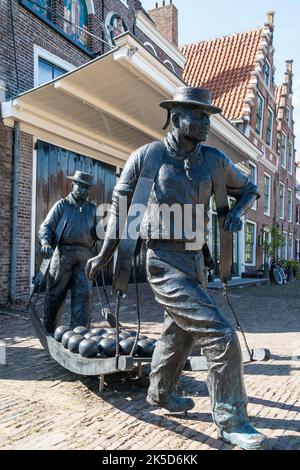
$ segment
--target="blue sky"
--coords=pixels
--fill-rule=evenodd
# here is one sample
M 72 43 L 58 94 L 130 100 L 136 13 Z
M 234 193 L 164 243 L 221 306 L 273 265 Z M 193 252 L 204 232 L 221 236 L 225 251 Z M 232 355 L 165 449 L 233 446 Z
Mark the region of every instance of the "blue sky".
M 276 84 L 283 82 L 286 59 L 294 59 L 294 100 L 295 112 L 294 117 L 296 124 L 295 133 L 300 139 L 300 11 L 300 0 L 252 0 L 245 2 L 238 0 L 213 0 L 209 1 L 197 0 L 172 0 L 179 11 L 179 44 L 182 45 L 197 41 L 204 40 L 262 26 L 266 19 L 266 12 L 272 10 L 276 11 L 275 22 L 274 42 L 275 50 L 275 63 L 276 67 L 275 78 Z M 155 0 L 142 0 L 144 8 L 148 10 L 155 7 Z M 157 0 L 159 5 L 162 5 L 162 0 Z

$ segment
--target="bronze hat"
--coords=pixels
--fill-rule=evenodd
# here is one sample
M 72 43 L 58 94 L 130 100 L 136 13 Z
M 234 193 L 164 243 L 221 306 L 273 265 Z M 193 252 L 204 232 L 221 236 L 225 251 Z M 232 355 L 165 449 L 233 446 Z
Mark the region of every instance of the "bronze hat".
M 222 113 L 222 109 L 218 107 L 212 105 L 212 94 L 209 89 L 196 87 L 183 86 L 177 88 L 174 96 L 172 100 L 166 100 L 161 102 L 160 106 L 165 109 L 170 110 L 174 104 L 190 104 L 204 109 L 208 111 L 212 114 Z
M 71 179 L 72 181 L 82 183 L 91 186 L 93 185 L 93 175 L 92 175 L 88 173 L 77 170 L 74 175 L 75 176 L 68 176 L 67 178 Z

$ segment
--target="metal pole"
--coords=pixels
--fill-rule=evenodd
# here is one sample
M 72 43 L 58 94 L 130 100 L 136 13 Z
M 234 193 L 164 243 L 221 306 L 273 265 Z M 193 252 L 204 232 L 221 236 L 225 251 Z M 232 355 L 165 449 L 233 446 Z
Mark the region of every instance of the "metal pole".
M 10 281 L 10 295 L 9 295 L 11 303 L 15 303 L 16 299 L 16 277 L 17 255 L 17 242 L 18 226 L 17 228 L 18 220 L 19 196 L 19 184 L 20 162 L 20 121 L 15 122 L 14 131 L 13 154 L 13 190 L 12 213 L 12 223 L 11 246 L 11 258 Z

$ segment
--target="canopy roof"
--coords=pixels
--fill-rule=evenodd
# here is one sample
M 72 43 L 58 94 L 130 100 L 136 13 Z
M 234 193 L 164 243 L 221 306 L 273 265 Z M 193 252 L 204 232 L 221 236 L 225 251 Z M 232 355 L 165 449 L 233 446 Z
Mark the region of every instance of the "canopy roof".
M 2 116 L 6 125 L 13 126 L 16 119 L 21 122 L 21 130 L 29 133 L 42 140 L 118 165 L 123 165 L 128 156 L 134 149 L 151 141 L 161 139 L 164 135 L 162 128 L 166 118 L 165 111 L 159 107 L 159 102 L 173 96 L 176 87 L 181 86 L 185 83 L 179 78 L 152 54 L 133 36 L 127 32 L 116 39 L 117 47 L 105 54 L 45 84 L 28 91 L 9 101 L 2 104 Z M 228 154 L 235 161 L 242 161 L 250 157 L 257 158 L 257 148 L 222 116 L 212 116 L 211 142 L 225 150 L 229 148 Z

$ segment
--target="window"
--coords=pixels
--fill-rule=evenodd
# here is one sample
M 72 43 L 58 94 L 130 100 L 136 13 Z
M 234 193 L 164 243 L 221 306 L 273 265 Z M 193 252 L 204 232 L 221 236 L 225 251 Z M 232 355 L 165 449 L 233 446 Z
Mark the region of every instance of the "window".
M 296 223 L 299 224 L 300 222 L 300 206 L 297 205 L 296 210 Z
M 258 94 L 257 99 L 256 121 L 256 127 L 255 129 L 258 134 L 261 135 L 262 131 L 263 116 L 264 100 L 260 94 Z
M 268 61 L 265 62 L 264 71 L 264 79 L 265 83 L 269 88 L 270 84 L 271 73 L 271 69 L 270 65 Z
M 298 239 L 296 240 L 295 249 L 295 259 L 298 261 L 300 261 L 300 240 Z
M 281 182 L 280 184 L 280 218 L 283 219 L 284 219 L 284 215 L 285 209 L 284 211 L 285 195 L 285 187 Z
M 292 223 L 293 216 L 292 209 L 292 202 L 293 194 L 292 190 L 289 189 L 288 192 L 288 222 Z
M 265 174 L 264 177 L 264 214 L 268 216 L 270 216 L 271 196 L 271 178 L 269 175 Z
M 272 147 L 273 139 L 273 129 L 274 115 L 273 111 L 269 108 L 268 107 L 267 114 L 267 124 L 266 139 L 266 143 L 270 146 Z
M 88 44 L 88 37 L 87 33 L 88 29 L 88 12 L 85 0 L 64 0 L 64 29 L 65 33 L 75 41 L 85 46 L 89 45 Z
M 255 257 L 256 239 L 255 241 L 256 235 L 256 224 L 251 222 L 246 222 L 245 227 L 245 263 L 251 265 L 255 265 Z
M 287 107 L 285 111 L 286 122 L 289 127 L 290 125 L 290 120 L 291 112 L 289 107 Z
M 291 175 L 293 174 L 293 170 L 294 158 L 293 146 L 292 142 L 289 141 L 288 159 L 288 170 Z
M 289 259 L 293 259 L 294 258 L 293 241 L 293 234 L 289 234 L 288 241 L 288 255 Z
M 287 232 L 283 232 L 283 240 L 282 253 L 282 257 L 283 259 L 287 259 L 287 242 L 288 244 L 287 236 Z
M 270 243 L 271 241 L 271 234 L 269 230 L 267 229 L 265 229 L 263 233 L 263 242 Z M 263 264 L 269 264 L 270 262 L 270 256 L 268 256 L 264 249 L 263 254 Z
M 281 155 L 281 166 L 284 168 L 286 168 L 286 162 L 287 144 L 287 137 L 285 133 L 282 133 L 282 138 Z
M 66 71 L 50 63 L 43 59 L 39 58 L 38 61 L 38 85 L 41 85 L 62 75 L 66 72 Z
M 257 168 L 255 164 L 249 163 L 249 167 L 250 171 L 249 178 L 253 184 L 257 185 Z M 257 210 L 257 200 L 253 203 L 252 210 Z
M 22 3 L 28 7 L 39 15 L 48 19 L 51 20 L 51 0 L 22 0 Z

